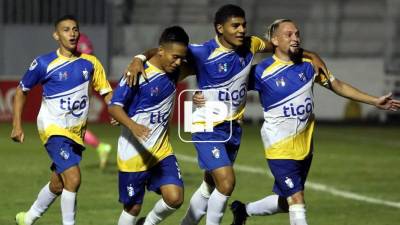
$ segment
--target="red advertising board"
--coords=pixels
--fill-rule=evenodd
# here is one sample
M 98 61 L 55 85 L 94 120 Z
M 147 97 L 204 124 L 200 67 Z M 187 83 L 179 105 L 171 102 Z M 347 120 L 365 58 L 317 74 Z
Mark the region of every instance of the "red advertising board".
M 18 81 L 6 80 L 7 81 L 2 80 L 0 83 L 0 122 L 11 121 L 12 119 L 12 106 L 13 98 L 15 94 L 16 87 L 18 86 Z M 40 108 L 42 92 L 40 85 L 31 90 L 28 94 L 27 100 L 25 106 L 23 116 L 23 121 L 36 121 L 37 115 Z M 92 122 L 109 122 L 109 118 L 106 105 L 101 97 L 96 93 L 92 95 L 90 102 L 89 121 Z M 182 82 L 177 85 L 177 96 L 179 95 L 180 91 L 185 89 L 188 86 Z M 177 117 L 178 113 L 174 113 L 173 122 L 176 123 L 178 118 Z M 185 99 L 184 93 L 181 97 L 181 101 Z M 175 112 L 177 112 L 177 105 L 179 104 L 175 104 Z M 114 86 L 117 82 L 110 82 Z

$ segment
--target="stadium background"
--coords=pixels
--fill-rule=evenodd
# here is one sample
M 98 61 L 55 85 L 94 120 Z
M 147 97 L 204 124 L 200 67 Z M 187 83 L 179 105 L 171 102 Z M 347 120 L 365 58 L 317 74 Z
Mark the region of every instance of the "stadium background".
M 296 20 L 300 28 L 304 47 L 319 53 L 335 76 L 377 96 L 391 91 L 400 99 L 400 42 L 400 0 L 312 0 L 308 1 L 288 0 L 238 0 L 234 1 L 202 0 L 114 0 L 0 0 L 0 165 L 4 165 L 0 173 L 0 224 L 12 224 L 15 213 L 28 207 L 48 175 L 47 166 L 49 161 L 41 145 L 33 122 L 40 102 L 40 89 L 31 97 L 26 108 L 26 143 L 19 145 L 9 141 L 12 97 L 18 81 L 35 56 L 54 50 L 57 46 L 50 36 L 53 29 L 52 22 L 61 15 L 68 13 L 75 14 L 81 23 L 81 32 L 87 33 L 95 45 L 95 53 L 104 64 L 111 80 L 116 81 L 133 55 L 154 46 L 162 29 L 173 24 L 179 24 L 187 30 L 193 43 L 205 41 L 214 36 L 212 24 L 213 14 L 219 6 L 228 3 L 240 4 L 245 10 L 248 23 L 248 33 L 262 36 L 268 24 L 278 18 L 290 18 Z M 316 129 L 315 142 L 316 152 L 307 189 L 308 215 L 310 224 L 345 224 L 398 225 L 400 220 L 400 164 L 399 113 L 380 112 L 369 106 L 360 105 L 338 97 L 316 86 L 316 115 L 319 122 Z M 79 198 L 78 224 L 115 224 L 121 209 L 117 201 L 117 183 L 115 158 L 104 172 L 98 170 L 95 152 L 88 149 L 83 162 L 83 183 Z M 252 201 L 270 193 L 272 180 L 267 174 L 259 134 L 260 122 L 262 115 L 256 94 L 251 93 L 248 100 L 243 142 L 236 167 L 238 182 L 232 198 Z M 174 129 L 172 143 L 181 163 L 186 186 L 186 202 L 199 183 L 201 174 L 195 162 L 195 152 L 192 145 L 180 142 Z M 104 105 L 95 97 L 92 106 L 90 127 L 104 140 L 115 144 L 119 129 L 108 125 Z M 288 224 L 286 215 L 252 218 L 247 224 Z M 55 206 L 37 224 L 52 224 L 59 219 L 59 207 Z M 183 215 L 186 204 L 164 224 L 178 224 L 179 218 Z M 146 213 L 158 197 L 153 194 L 149 194 L 142 213 Z M 194 81 L 189 79 L 181 88 L 194 87 Z M 222 224 L 229 224 L 232 216 L 227 213 Z

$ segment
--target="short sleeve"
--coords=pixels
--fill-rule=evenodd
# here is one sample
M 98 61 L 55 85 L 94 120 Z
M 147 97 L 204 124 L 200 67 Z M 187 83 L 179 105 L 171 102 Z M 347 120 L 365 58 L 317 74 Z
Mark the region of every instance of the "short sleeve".
M 25 73 L 21 81 L 20 82 L 20 87 L 21 87 L 23 91 L 28 91 L 38 84 L 44 79 L 46 74 L 43 70 L 43 65 L 41 65 L 40 60 L 36 59 L 34 59 L 31 64 L 29 68 Z
M 94 90 L 100 94 L 101 95 L 103 95 L 112 91 L 111 85 L 109 83 L 106 77 L 105 71 L 103 67 L 99 61 L 96 57 L 93 57 L 92 64 L 93 62 L 94 69 L 92 81 L 93 86 Z
M 114 89 L 112 98 L 109 104 L 112 105 L 118 105 L 122 107 L 123 107 L 129 102 L 132 100 L 135 94 L 135 92 L 133 88 L 129 87 L 126 81 L 126 78 L 122 77 L 119 82 L 119 83 L 115 89 Z
M 265 44 L 263 40 L 258 37 L 254 36 L 251 36 L 251 48 L 250 48 L 252 53 L 254 54 L 258 52 L 263 51 L 265 48 Z

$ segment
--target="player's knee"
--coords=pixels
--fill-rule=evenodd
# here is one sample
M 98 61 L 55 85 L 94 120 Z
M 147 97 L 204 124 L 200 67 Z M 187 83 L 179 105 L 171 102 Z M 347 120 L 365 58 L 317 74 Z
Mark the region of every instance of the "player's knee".
M 141 210 L 141 205 L 137 204 L 132 204 L 128 205 L 124 205 L 124 210 L 133 216 L 138 216 Z
M 178 208 L 183 204 L 184 199 L 183 192 L 181 191 L 172 191 L 167 194 L 168 195 L 163 195 L 163 199 L 164 201 L 169 207 L 177 209 Z
M 50 182 L 49 187 L 50 191 L 55 194 L 58 195 L 60 195 L 62 192 L 64 187 L 62 182 Z
M 304 192 L 302 191 L 298 191 L 300 192 L 297 192 L 288 198 L 288 201 L 290 205 L 295 204 L 303 204 L 305 203 L 304 198 Z
M 76 192 L 78 190 L 81 183 L 81 177 L 79 176 L 68 176 L 67 178 L 66 176 L 64 187 L 66 189 L 69 191 Z
M 229 196 L 231 195 L 233 191 L 235 186 L 235 182 L 234 179 L 227 179 L 223 181 L 218 183 L 217 187 L 216 187 L 219 192 L 224 195 Z

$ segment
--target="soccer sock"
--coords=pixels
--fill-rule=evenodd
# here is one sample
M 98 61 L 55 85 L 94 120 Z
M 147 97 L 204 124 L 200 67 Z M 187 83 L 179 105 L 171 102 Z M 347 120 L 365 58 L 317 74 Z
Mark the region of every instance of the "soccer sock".
M 143 225 L 153 225 L 158 224 L 174 212 L 176 211 L 176 209 L 169 206 L 165 203 L 163 199 L 160 199 L 155 205 L 153 209 L 147 214 L 145 221 Z
M 289 206 L 289 213 L 290 225 L 307 225 L 306 218 L 306 212 L 305 205 L 303 204 L 294 204 Z
M 185 215 L 181 222 L 181 225 L 197 225 L 206 213 L 208 202 L 213 188 L 208 185 L 205 181 L 203 181 L 199 188 L 196 191 L 192 196 L 190 200 L 189 207 L 187 210 Z
M 120 216 L 118 221 L 118 225 L 134 225 L 136 222 L 136 217 L 132 215 L 124 210 L 123 210 Z
M 63 191 L 61 195 L 61 208 L 63 225 L 74 225 L 75 223 L 75 219 L 76 199 L 76 192 L 71 192 L 65 189 L 63 189 Z
M 97 148 L 100 143 L 99 139 L 91 132 L 88 129 L 85 133 L 84 140 L 85 144 L 92 146 L 93 148 Z
M 40 191 L 36 200 L 26 214 L 25 219 L 25 224 L 29 225 L 33 224 L 48 208 L 54 201 L 58 196 L 50 191 L 49 187 L 49 183 L 47 183 Z
M 246 204 L 246 211 L 249 216 L 259 216 L 272 215 L 280 212 L 284 212 L 279 208 L 278 202 L 279 196 L 277 195 L 270 195 L 260 200 Z
M 206 225 L 218 225 L 220 224 L 226 208 L 228 200 L 230 196 L 226 196 L 221 193 L 216 189 L 212 192 L 212 193 L 209 199 L 208 204 L 207 214 L 206 221 Z

